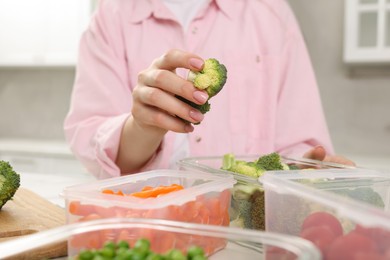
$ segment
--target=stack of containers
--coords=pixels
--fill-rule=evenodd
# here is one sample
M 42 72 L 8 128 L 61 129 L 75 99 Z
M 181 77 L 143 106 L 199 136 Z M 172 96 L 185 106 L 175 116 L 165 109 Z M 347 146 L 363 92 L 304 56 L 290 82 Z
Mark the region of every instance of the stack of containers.
M 229 210 L 230 216 L 231 226 L 249 229 L 260 230 L 265 230 L 265 218 L 264 195 L 264 190 L 261 183 L 255 178 L 221 169 L 223 162 L 223 156 L 213 156 L 209 157 L 192 157 L 183 159 L 178 162 L 179 168 L 182 170 L 187 170 L 191 171 L 196 170 L 211 173 L 222 176 L 232 176 L 237 182 L 232 189 L 231 196 L 231 205 Z M 291 158 L 281 157 L 283 163 L 311 171 L 318 169 L 332 169 L 348 167 L 344 165 L 327 163 L 315 160 L 300 158 Z M 235 156 L 235 159 L 240 161 L 253 162 L 258 159 L 261 155 L 248 155 L 246 156 Z M 291 171 L 284 171 L 289 173 Z
M 62 237 L 67 235 L 69 256 L 76 256 L 83 250 L 102 248 L 107 241 L 127 241 L 130 247 L 134 247 L 139 239 L 146 239 L 150 242 L 152 251 L 158 253 L 166 253 L 173 249 L 178 249 L 184 253 L 192 246 L 200 246 L 210 259 L 261 259 L 319 259 L 320 254 L 317 248 L 309 241 L 285 235 L 238 229 L 229 227 L 230 223 L 229 209 L 231 201 L 231 190 L 236 182 L 232 175 L 222 175 L 193 170 L 158 170 L 108 179 L 67 187 L 63 192 L 66 208 L 68 225 L 61 232 L 55 231 L 58 236 L 60 232 Z M 183 189 L 156 197 L 142 198 L 127 195 L 141 191 L 146 187 L 170 186 L 179 184 Z
M 336 170 L 330 169 L 328 170 L 317 170 L 310 172 L 294 171 L 287 174 L 282 171 L 264 175 L 260 179 L 265 192 L 266 231 L 299 236 L 314 242 L 321 251 L 323 259 L 329 260 L 340 259 L 390 259 L 390 175 L 379 171 L 364 169 L 342 169 Z

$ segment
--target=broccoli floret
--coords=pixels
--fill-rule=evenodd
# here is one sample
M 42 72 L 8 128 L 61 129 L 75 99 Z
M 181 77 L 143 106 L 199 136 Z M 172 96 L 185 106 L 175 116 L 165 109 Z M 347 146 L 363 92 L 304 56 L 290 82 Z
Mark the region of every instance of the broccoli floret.
M 249 162 L 241 160 L 236 160 L 234 155 L 230 153 L 223 156 L 222 169 L 225 170 L 233 172 L 242 174 L 247 176 L 259 178 L 257 177 L 261 176 L 265 171 L 265 169 L 261 168 L 259 165 L 254 162 Z
M 281 157 L 278 153 L 274 152 L 273 153 L 267 154 L 260 157 L 258 159 L 256 162 L 257 165 L 267 171 L 282 170 L 289 170 L 289 168 L 287 164 L 283 163 Z
M 184 97 L 177 96 L 180 100 L 186 103 L 200 111 L 203 114 L 207 113 L 211 107 L 209 100 L 214 96 L 221 91 L 226 82 L 227 78 L 227 71 L 226 67 L 222 64 L 215 58 L 209 58 L 204 61 L 204 65 L 201 71 L 190 71 L 188 75 L 187 80 L 193 82 L 194 86 L 199 89 L 204 90 L 208 93 L 209 97 L 205 103 L 201 105 L 196 104 L 183 98 Z
M 265 230 L 265 208 L 264 191 L 262 190 L 255 190 L 252 194 L 250 199 L 251 205 L 250 217 L 251 221 L 251 225 L 253 229 L 261 230 Z
M 359 188 L 351 189 L 342 189 L 333 191 L 333 192 L 343 196 L 349 197 L 372 205 L 380 208 L 384 208 L 385 206 L 384 202 L 381 196 L 375 191 L 370 187 L 357 187 Z
M 12 167 L 9 163 L 9 162 L 4 161 L 0 161 L 0 210 L 8 200 L 12 199 L 12 198 L 19 187 L 20 185 L 20 175 L 14 171 Z
M 214 96 L 221 91 L 227 79 L 227 68 L 216 59 L 212 58 L 206 60 L 205 60 L 203 68 L 201 71 L 190 71 L 187 79 L 192 82 L 196 88 L 204 90 L 208 93 L 209 97 L 210 98 Z

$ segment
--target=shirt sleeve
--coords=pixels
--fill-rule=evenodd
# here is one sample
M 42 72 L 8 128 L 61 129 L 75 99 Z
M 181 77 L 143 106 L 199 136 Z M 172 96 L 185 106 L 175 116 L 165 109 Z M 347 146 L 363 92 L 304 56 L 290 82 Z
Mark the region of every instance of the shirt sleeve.
M 285 3 L 284 10 L 284 16 L 286 20 L 288 36 L 283 48 L 283 52 L 281 56 L 281 87 L 278 96 L 278 102 L 276 116 L 276 138 L 275 142 L 276 148 L 281 154 L 293 156 L 302 156 L 304 152 L 317 145 L 323 145 L 329 154 L 333 154 L 333 149 L 324 114 L 315 75 L 305 43 L 297 22 L 290 8 Z
M 125 122 L 130 115 L 132 103 L 132 96 L 125 54 L 125 49 L 123 35 L 123 23 L 119 10 L 118 1 L 100 1 L 100 4 L 81 40 L 79 48 L 79 57 L 74 86 L 71 99 L 70 109 L 65 119 L 64 124 L 65 137 L 77 159 L 81 161 L 86 168 L 99 179 L 111 177 L 120 175 L 120 171 L 115 163 L 122 129 Z

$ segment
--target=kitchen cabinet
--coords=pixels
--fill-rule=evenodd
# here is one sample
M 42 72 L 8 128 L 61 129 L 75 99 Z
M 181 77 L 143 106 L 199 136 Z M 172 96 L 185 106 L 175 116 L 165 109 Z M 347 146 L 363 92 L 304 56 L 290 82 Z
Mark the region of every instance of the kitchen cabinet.
M 344 49 L 344 61 L 348 63 L 390 63 L 390 0 L 345 0 L 345 16 Z
M 77 57 L 78 42 L 89 21 L 90 17 L 95 1 L 87 0 L 0 0 L 0 67 L 17 66 L 71 66 L 75 65 Z

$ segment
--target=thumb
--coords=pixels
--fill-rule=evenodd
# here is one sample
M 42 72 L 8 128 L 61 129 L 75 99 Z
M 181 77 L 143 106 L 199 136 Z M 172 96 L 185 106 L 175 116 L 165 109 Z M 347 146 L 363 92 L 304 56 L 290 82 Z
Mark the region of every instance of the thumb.
M 304 154 L 303 157 L 305 158 L 322 161 L 323 160 L 325 159 L 326 155 L 326 151 L 324 147 L 319 145 L 313 148 Z

